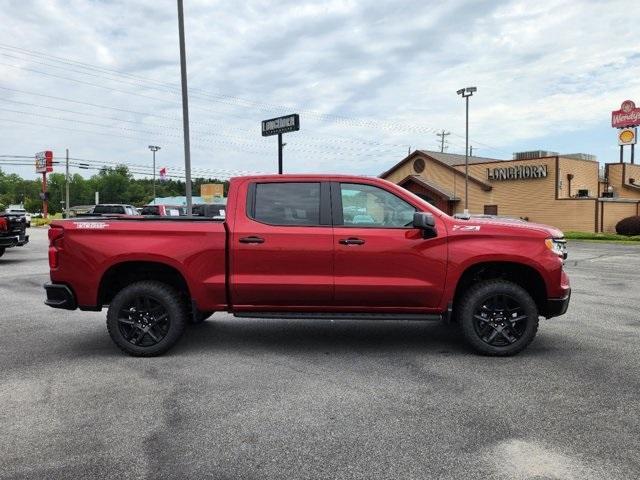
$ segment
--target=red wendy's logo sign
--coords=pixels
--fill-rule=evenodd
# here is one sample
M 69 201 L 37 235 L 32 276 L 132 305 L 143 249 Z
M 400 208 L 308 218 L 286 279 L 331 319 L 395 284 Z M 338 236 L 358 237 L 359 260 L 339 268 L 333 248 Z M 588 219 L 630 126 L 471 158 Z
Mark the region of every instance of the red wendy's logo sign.
M 620 110 L 612 111 L 612 127 L 619 128 L 630 127 L 640 125 L 640 108 L 636 107 L 634 102 L 630 100 L 625 100 L 621 105 Z

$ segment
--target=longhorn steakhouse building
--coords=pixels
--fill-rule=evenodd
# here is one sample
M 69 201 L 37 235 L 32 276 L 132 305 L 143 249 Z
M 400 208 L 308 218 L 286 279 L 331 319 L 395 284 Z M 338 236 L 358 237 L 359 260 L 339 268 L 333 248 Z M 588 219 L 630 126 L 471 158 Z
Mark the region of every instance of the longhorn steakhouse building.
M 487 214 L 520 218 L 557 227 L 565 231 L 614 232 L 616 223 L 622 218 L 640 214 L 640 165 L 623 163 L 606 163 L 603 173 L 594 156 L 586 154 L 574 154 L 560 155 L 554 152 L 536 151 L 514 154 L 514 160 L 502 160 L 470 156 L 469 161 L 468 203 L 470 214 Z M 465 201 L 465 156 L 429 151 L 417 150 L 379 176 L 402 186 L 433 204 L 448 214 L 463 213 Z

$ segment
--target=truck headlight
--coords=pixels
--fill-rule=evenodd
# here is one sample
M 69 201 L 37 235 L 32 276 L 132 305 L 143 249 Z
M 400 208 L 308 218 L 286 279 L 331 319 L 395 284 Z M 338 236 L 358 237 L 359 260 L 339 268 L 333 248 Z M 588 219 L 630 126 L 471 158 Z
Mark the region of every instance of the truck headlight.
M 545 243 L 546 247 L 554 253 L 564 259 L 566 259 L 567 255 L 566 240 L 563 238 L 546 238 Z

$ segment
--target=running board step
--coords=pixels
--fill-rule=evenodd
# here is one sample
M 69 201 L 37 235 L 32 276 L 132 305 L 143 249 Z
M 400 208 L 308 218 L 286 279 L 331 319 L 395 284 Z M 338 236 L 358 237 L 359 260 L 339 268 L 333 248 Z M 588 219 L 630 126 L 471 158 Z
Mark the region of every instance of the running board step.
M 442 315 L 438 314 L 378 313 L 336 313 L 314 312 L 237 312 L 232 315 L 241 318 L 283 319 L 312 319 L 335 320 L 391 320 L 414 321 L 438 321 L 442 320 Z

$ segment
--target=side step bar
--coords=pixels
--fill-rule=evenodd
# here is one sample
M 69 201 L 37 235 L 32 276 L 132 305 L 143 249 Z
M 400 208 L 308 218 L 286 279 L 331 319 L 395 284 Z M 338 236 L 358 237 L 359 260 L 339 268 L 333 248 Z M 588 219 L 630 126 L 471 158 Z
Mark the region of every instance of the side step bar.
M 439 321 L 443 319 L 442 315 L 438 314 L 380 313 L 338 313 L 316 312 L 238 312 L 233 314 L 235 317 L 242 318 L 281 319 L 311 319 L 334 320 L 391 320 L 414 321 Z

